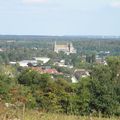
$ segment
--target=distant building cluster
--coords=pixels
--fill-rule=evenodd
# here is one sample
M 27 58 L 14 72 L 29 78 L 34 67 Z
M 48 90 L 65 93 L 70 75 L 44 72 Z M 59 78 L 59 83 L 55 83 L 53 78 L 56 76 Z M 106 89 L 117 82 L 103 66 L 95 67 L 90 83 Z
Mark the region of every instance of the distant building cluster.
M 63 52 L 67 54 L 68 55 L 74 53 L 76 53 L 76 49 L 74 48 L 72 43 L 61 44 L 57 44 L 55 41 L 54 48 L 54 52 L 58 53 L 62 51 Z
M 37 66 L 37 65 L 39 61 L 43 63 L 41 63 L 42 65 L 46 63 L 50 60 L 50 58 L 44 57 L 35 57 L 31 60 L 24 60 L 16 62 L 10 62 L 11 65 L 14 65 L 18 63 L 21 67 L 28 67 L 29 65 L 36 66 Z

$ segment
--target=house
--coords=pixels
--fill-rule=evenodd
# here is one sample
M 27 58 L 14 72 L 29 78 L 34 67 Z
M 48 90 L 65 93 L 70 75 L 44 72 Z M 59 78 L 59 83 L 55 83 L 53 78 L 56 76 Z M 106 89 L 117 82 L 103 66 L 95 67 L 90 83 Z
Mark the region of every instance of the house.
M 31 67 L 31 69 L 38 72 L 42 74 L 44 73 L 43 69 L 39 67 Z
M 52 74 L 58 75 L 62 75 L 64 73 L 59 72 L 55 69 L 50 68 L 46 69 L 39 67 L 32 67 L 32 69 L 42 74 L 49 74 L 54 75 Z
M 60 73 L 55 69 L 45 69 L 44 72 L 50 74 L 62 74 Z
M 99 57 L 96 57 L 96 62 L 97 64 L 101 64 L 103 61 L 103 59 Z
M 96 63 L 99 64 L 107 65 L 107 63 L 105 59 L 105 58 L 96 57 Z
M 72 83 L 76 83 L 82 78 L 84 78 L 90 76 L 89 71 L 88 71 L 84 69 L 76 69 L 74 72 L 74 73 L 71 79 L 72 81 Z
M 71 65 L 67 65 L 65 64 L 65 60 L 61 59 L 63 60 L 60 60 L 56 62 L 54 62 L 54 65 L 61 67 L 64 67 L 72 69 L 74 67 Z

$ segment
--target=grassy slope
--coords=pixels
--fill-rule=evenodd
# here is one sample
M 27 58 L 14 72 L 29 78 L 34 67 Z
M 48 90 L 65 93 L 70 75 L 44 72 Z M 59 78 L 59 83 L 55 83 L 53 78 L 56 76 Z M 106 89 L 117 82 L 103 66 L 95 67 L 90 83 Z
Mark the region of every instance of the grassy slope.
M 9 119 L 6 119 L 7 117 L 2 116 L 4 115 L 0 116 L 0 120 L 7 120 L 11 119 L 9 120 L 13 119 L 12 120 L 120 120 L 120 118 L 102 118 L 88 117 L 74 116 L 70 115 L 70 116 L 58 114 L 52 114 L 40 113 L 28 112 L 30 113 L 25 113 L 25 115 L 24 119 L 23 118 L 23 116 L 16 114 L 18 115 L 14 114 L 14 116 L 9 115 L 9 118 L 8 116 Z
M 120 118 L 103 118 L 87 117 L 75 116 L 69 115 L 71 116 L 60 114 L 48 114 L 43 112 L 39 112 L 36 110 L 26 110 L 26 112 L 23 112 L 23 109 L 14 109 L 8 108 L 10 109 L 3 107 L 0 103 L 0 120 L 120 120 Z M 19 119 L 14 119 L 14 118 L 18 118 Z
M 74 116 L 70 115 L 70 116 L 58 114 L 48 114 L 40 113 L 42 114 L 38 113 L 30 112 L 26 114 L 25 119 L 26 120 L 120 120 L 120 119 L 116 118 L 100 118 L 86 117 Z
M 44 114 L 42 115 L 36 115 L 38 116 L 34 115 L 29 115 L 31 116 L 27 115 L 25 118 L 25 120 L 120 120 L 116 118 L 117 119 L 113 118 L 97 118 L 87 117 L 73 116 L 62 115 L 52 114 Z

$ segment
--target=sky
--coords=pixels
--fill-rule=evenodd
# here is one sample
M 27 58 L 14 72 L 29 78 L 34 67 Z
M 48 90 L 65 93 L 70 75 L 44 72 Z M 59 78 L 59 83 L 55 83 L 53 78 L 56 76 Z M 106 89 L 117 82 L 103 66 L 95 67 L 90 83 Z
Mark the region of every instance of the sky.
M 60 35 L 58 36 L 67 35 L 116 35 L 120 35 L 120 0 L 0 0 L 0 34 L 19 35 Z

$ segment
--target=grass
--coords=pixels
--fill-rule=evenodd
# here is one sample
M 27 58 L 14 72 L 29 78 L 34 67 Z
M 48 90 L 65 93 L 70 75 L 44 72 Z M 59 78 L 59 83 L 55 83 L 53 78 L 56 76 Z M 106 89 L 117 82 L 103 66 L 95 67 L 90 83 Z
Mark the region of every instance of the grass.
M 85 117 L 71 115 L 67 116 L 69 115 L 57 114 L 43 114 L 45 113 L 41 114 L 37 114 L 33 112 L 34 113 L 27 113 L 25 117 L 25 120 L 120 120 L 120 119 L 116 118 L 102 118 L 88 117 L 85 116 Z
M 7 117 L 1 117 L 0 120 L 9 120 L 9 119 L 11 120 L 120 120 L 119 118 L 104 118 L 90 117 L 85 116 L 85 117 L 71 115 L 57 114 L 51 114 L 43 113 L 36 111 L 29 111 L 31 110 L 25 112 L 25 114 L 24 119 L 20 111 L 19 113 L 16 112 L 11 112 L 7 113 Z M 6 118 L 10 118 L 8 119 Z
M 101 118 L 86 116 L 85 117 L 79 116 L 70 115 L 58 114 L 54 114 L 50 113 L 52 114 L 48 113 L 50 114 L 44 112 L 40 112 L 36 110 L 28 110 L 24 111 L 23 109 L 17 109 L 5 108 L 2 106 L 0 106 L 0 120 L 120 120 L 120 118 L 114 118 L 116 117 L 110 118 Z

